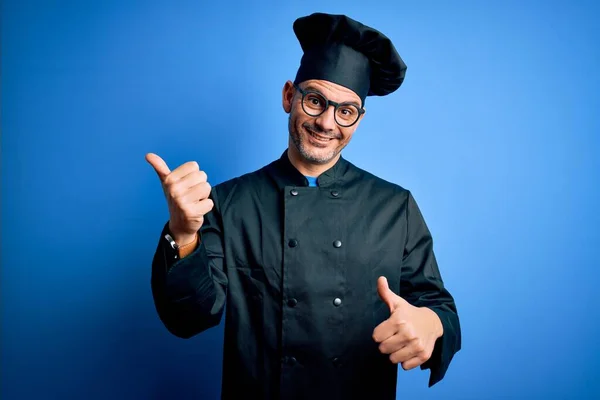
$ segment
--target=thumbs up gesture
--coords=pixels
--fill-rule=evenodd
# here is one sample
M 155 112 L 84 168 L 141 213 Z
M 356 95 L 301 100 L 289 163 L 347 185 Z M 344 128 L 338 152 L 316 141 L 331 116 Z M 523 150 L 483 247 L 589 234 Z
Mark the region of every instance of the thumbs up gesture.
M 431 356 L 436 340 L 443 335 L 443 327 L 439 318 L 435 312 L 426 307 L 415 307 L 396 294 L 389 288 L 387 279 L 382 276 L 377 280 L 377 290 L 382 301 L 387 304 L 390 310 L 390 317 L 376 327 L 373 333 L 373 338 L 379 345 L 380 353 L 388 354 L 391 361 L 396 364 L 401 363 L 404 370 L 409 370 L 419 366 L 427 361 Z
M 197 162 L 188 162 L 171 171 L 163 159 L 156 154 L 148 153 L 145 160 L 154 168 L 161 182 L 168 205 L 170 217 L 169 222 L 169 229 L 173 235 L 176 242 L 181 246 L 193 241 L 204 220 L 204 215 L 211 211 L 214 205 L 212 200 L 208 198 L 212 189 L 207 180 L 207 174 L 200 170 Z

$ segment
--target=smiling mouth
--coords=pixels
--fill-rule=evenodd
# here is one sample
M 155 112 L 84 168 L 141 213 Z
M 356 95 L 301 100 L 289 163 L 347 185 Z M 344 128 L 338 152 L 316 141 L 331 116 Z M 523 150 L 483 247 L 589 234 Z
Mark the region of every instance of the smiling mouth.
M 307 131 L 313 138 L 319 142 L 326 143 L 334 139 L 333 137 L 329 137 L 321 135 L 318 134 L 308 129 L 307 130 Z

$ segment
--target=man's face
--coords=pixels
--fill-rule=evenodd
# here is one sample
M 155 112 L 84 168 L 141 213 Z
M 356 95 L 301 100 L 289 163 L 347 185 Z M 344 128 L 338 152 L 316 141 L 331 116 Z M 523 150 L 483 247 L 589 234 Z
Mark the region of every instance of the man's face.
M 324 113 L 316 117 L 308 115 L 302 108 L 302 94 L 294 88 L 292 82 L 287 81 L 283 90 L 283 102 L 284 110 L 289 113 L 289 133 L 291 142 L 303 159 L 310 163 L 317 164 L 325 164 L 334 159 L 349 142 L 360 121 L 349 127 L 343 127 L 337 124 L 334 117 L 334 107 L 330 106 Z M 327 99 L 339 103 L 352 102 L 360 107 L 361 101 L 356 93 L 344 87 L 328 81 L 318 80 L 309 80 L 298 84 L 305 91 L 309 90 L 319 92 Z M 365 115 L 361 114 L 360 119 Z

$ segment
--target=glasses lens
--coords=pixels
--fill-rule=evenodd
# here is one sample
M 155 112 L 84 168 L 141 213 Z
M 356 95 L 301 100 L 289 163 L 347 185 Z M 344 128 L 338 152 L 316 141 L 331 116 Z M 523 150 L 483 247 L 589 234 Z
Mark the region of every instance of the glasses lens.
M 304 97 L 303 103 L 303 107 L 306 113 L 312 116 L 317 116 L 321 114 L 325 111 L 326 103 L 326 99 L 322 96 L 320 94 L 309 92 Z
M 350 104 L 341 104 L 337 109 L 335 115 L 336 120 L 339 125 L 344 126 L 349 126 L 355 123 L 359 116 L 359 110 L 357 106 Z

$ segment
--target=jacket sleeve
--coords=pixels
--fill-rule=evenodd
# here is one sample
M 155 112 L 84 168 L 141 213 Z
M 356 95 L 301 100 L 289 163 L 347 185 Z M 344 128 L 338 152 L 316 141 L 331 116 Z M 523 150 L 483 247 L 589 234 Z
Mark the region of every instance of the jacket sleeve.
M 408 229 L 404 252 L 401 280 L 401 296 L 411 304 L 418 307 L 427 307 L 435 311 L 442 323 L 444 333 L 436 342 L 431 358 L 425 363 L 421 365 L 421 369 L 430 369 L 429 387 L 442 380 L 455 353 L 461 349 L 461 330 L 456 306 L 453 298 L 444 285 L 433 250 L 433 240 L 422 215 L 410 191 L 407 198 L 406 216 Z
M 165 234 L 169 233 L 167 221 L 163 229 L 152 261 L 151 286 L 155 307 L 162 322 L 171 333 L 182 338 L 189 338 L 205 330 L 218 325 L 222 317 L 227 293 L 227 277 L 225 271 L 222 222 L 215 187 L 210 196 L 215 205 L 212 211 L 204 216 L 204 222 L 199 233 L 200 242 L 195 250 L 184 258 L 180 259 L 164 238 Z

